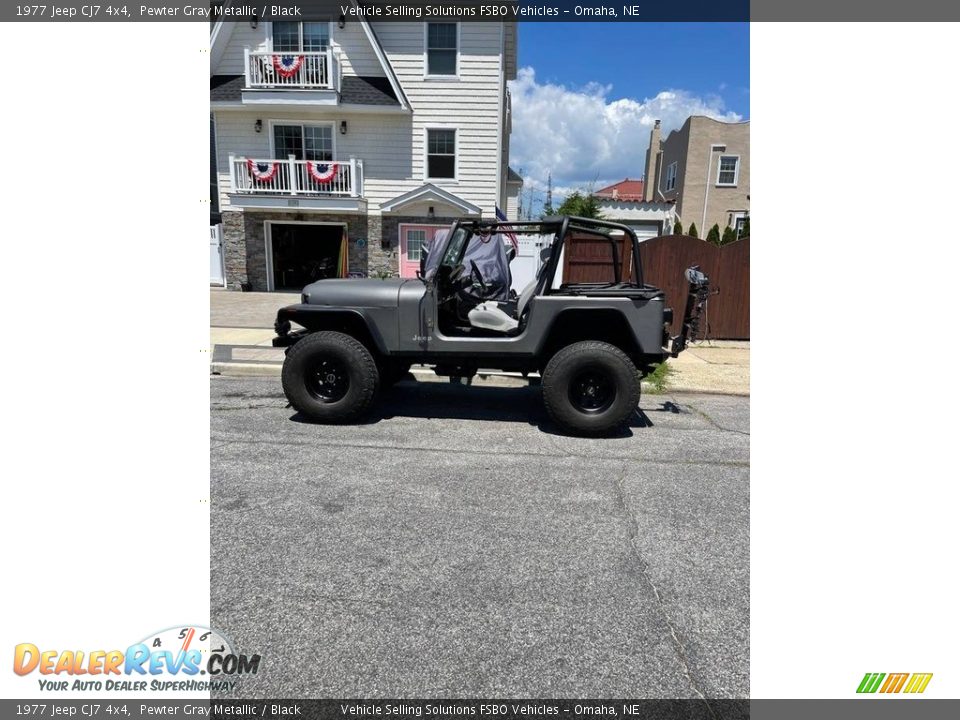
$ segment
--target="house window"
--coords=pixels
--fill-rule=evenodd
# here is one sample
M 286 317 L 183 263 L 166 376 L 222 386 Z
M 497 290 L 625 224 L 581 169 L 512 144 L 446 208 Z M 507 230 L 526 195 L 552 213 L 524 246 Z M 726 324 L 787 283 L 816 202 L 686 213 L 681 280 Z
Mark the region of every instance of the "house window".
M 735 217 L 735 228 L 736 236 L 738 239 L 743 236 L 746 228 L 747 218 L 745 215 L 740 215 Z
M 677 162 L 672 162 L 667 168 L 665 183 L 665 190 L 670 191 L 676 189 L 677 169 Z
M 457 23 L 427 23 L 427 31 L 426 52 L 427 56 L 427 76 L 453 76 L 457 75 L 458 27 Z
M 451 129 L 427 129 L 427 177 L 433 179 L 452 179 L 456 177 L 456 131 Z
M 272 23 L 273 52 L 305 52 L 326 50 L 330 43 L 330 37 L 329 22 L 293 22 L 286 21 Z
M 736 186 L 738 178 L 739 162 L 739 156 L 724 155 L 720 157 L 717 178 L 717 185 L 724 186 Z
M 406 257 L 407 261 L 414 262 L 419 262 L 421 258 L 422 248 L 425 238 L 425 230 L 414 230 L 412 229 L 407 231 Z
M 330 161 L 334 160 L 333 135 L 333 125 L 294 125 L 278 124 L 273 126 L 274 154 L 275 159 L 285 159 L 292 154 L 297 160 Z

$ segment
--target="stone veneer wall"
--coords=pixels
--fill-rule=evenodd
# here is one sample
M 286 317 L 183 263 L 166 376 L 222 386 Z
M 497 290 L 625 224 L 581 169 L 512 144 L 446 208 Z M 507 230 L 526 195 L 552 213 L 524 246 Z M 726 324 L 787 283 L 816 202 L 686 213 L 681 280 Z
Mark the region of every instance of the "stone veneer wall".
M 438 217 L 429 219 L 422 216 L 380 216 L 370 215 L 369 220 L 369 241 L 368 246 L 369 272 L 371 276 L 388 274 L 395 277 L 399 275 L 399 263 L 398 259 L 399 245 L 399 224 L 438 225 L 448 226 L 459 218 L 447 217 Z M 381 248 L 381 238 L 388 238 L 391 243 L 388 251 Z
M 223 235 L 223 249 L 226 283 L 227 287 L 234 290 L 239 290 L 243 284 L 248 283 L 245 240 L 244 239 L 244 222 L 243 213 L 234 211 L 226 211 L 222 213 Z
M 242 285 L 249 283 L 249 289 L 255 291 L 267 291 L 267 275 L 264 221 L 287 222 L 329 222 L 346 223 L 348 238 L 348 272 L 368 274 L 368 249 L 372 244 L 372 238 L 368 238 L 367 214 L 329 214 L 274 212 L 247 212 L 225 211 L 223 215 L 223 239 L 227 286 L 231 289 L 241 289 Z M 378 251 L 380 243 L 379 235 L 375 240 Z

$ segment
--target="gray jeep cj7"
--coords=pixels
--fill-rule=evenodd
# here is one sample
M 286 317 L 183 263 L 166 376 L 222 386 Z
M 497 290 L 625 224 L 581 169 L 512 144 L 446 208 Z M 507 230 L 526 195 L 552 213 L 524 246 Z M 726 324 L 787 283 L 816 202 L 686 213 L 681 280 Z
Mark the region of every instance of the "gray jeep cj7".
M 358 418 L 373 404 L 379 389 L 406 377 L 412 363 L 430 365 L 438 375 L 469 379 L 482 369 L 540 373 L 543 400 L 550 417 L 570 433 L 600 436 L 628 423 L 639 402 L 640 378 L 659 363 L 683 350 L 696 327 L 707 292 L 707 278 L 694 267 L 687 271 L 689 290 L 680 334 L 671 338 L 669 329 L 673 316 L 660 289 L 643 283 L 638 240 L 632 228 L 612 222 L 564 216 L 533 222 L 488 222 L 471 219 L 458 220 L 423 251 L 418 279 L 324 279 L 304 287 L 301 303 L 278 310 L 274 346 L 287 346 L 281 382 L 289 402 L 300 413 L 321 422 L 344 422 Z M 599 258 L 601 266 L 609 267 L 609 282 L 562 282 L 564 248 L 585 240 L 595 249 L 609 246 L 609 259 Z M 515 250 L 504 238 L 536 234 L 545 245 L 540 272 L 518 295 L 510 290 L 510 264 Z

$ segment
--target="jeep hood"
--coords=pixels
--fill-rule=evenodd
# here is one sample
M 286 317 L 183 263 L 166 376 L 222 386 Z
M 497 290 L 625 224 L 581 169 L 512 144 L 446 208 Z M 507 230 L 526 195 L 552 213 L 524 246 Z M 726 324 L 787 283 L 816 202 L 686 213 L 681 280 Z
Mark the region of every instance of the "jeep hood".
M 305 287 L 302 292 L 302 300 L 303 304 L 349 307 L 397 307 L 399 290 L 406 283 L 419 281 L 395 278 L 383 280 L 363 278 L 351 279 L 325 279 L 317 281 Z

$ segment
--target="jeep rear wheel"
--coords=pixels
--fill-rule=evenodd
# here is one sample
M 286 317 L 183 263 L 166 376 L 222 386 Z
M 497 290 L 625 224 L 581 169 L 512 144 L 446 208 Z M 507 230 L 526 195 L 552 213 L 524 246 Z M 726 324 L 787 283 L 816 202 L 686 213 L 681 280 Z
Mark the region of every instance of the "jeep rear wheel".
M 606 434 L 626 424 L 636 410 L 640 393 L 638 373 L 632 361 L 618 348 L 607 343 L 592 341 L 583 341 L 566 346 L 556 353 L 547 364 L 542 377 L 542 391 L 544 403 L 551 418 L 564 428 L 576 434 L 591 436 Z
M 334 332 L 317 332 L 306 336 L 290 348 L 283 365 L 282 384 L 284 392 L 291 405 L 298 411 L 316 420 L 324 422 L 341 422 L 355 419 L 368 410 L 376 395 L 379 384 L 379 372 L 371 353 L 360 342 L 345 334 Z

